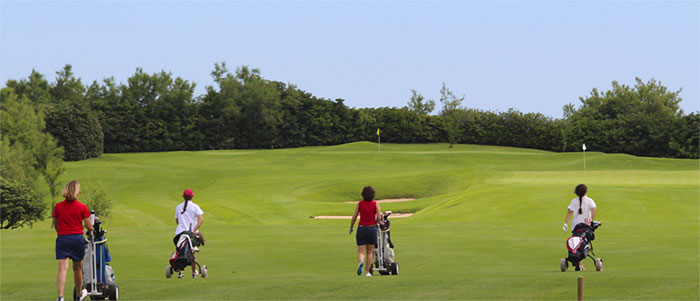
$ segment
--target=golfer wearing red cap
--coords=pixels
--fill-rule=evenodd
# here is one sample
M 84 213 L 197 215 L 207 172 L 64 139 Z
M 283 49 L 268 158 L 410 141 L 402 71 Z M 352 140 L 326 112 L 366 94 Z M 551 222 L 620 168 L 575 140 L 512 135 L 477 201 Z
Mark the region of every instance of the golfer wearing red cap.
M 174 233 L 177 235 L 185 231 L 199 232 L 198 231 L 203 221 L 203 212 L 199 206 L 191 201 L 195 193 L 190 189 L 185 189 L 183 193 L 184 202 L 177 206 L 175 214 L 175 220 L 177 227 Z M 197 277 L 197 272 L 194 265 L 192 265 L 192 274 L 193 278 Z M 195 261 L 196 259 L 196 253 L 195 255 Z

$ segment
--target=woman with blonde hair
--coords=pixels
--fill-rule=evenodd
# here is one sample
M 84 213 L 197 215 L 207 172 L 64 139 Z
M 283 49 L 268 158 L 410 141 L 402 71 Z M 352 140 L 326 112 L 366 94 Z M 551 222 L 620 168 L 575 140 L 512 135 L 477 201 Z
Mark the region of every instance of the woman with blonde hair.
M 82 263 L 85 253 L 85 239 L 83 236 L 83 223 L 89 231 L 88 234 L 92 234 L 93 226 L 90 220 L 90 213 L 86 205 L 78 201 L 77 198 L 81 193 L 79 181 L 73 180 L 68 183 L 63 190 L 62 194 L 65 200 L 56 204 L 52 213 L 53 225 L 57 233 L 55 248 L 56 259 L 58 260 L 58 273 L 57 278 L 58 296 L 57 301 L 64 301 L 64 289 L 68 267 L 68 260 L 69 258 L 73 261 L 74 282 L 76 291 L 82 288 Z M 76 292 L 81 301 L 87 297 L 87 291 L 84 289 Z

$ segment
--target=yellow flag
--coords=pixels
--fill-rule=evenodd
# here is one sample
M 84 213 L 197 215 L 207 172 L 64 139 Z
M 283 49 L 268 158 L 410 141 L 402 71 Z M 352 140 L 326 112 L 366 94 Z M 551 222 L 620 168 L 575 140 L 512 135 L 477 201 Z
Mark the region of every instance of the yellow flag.
M 378 127 L 377 131 L 377 135 L 380 135 L 380 130 Z

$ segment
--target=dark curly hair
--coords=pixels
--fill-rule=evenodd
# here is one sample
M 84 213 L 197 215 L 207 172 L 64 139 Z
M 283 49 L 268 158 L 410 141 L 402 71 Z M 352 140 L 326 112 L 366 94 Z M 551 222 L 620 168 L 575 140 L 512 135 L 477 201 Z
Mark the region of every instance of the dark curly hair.
M 370 186 L 365 186 L 362 191 L 362 194 L 364 201 L 373 201 L 375 197 L 375 193 L 374 189 Z

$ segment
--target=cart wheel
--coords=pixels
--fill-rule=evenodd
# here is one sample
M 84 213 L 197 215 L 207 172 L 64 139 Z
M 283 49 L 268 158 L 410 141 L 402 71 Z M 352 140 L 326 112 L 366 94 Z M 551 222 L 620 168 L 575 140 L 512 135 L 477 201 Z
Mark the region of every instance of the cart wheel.
M 382 275 L 388 275 L 390 274 L 389 271 L 379 271 L 379 274 Z
M 562 258 L 560 264 L 560 268 L 562 272 L 566 272 L 568 269 L 568 263 L 566 258 Z
M 390 266 L 390 270 L 391 274 L 396 275 L 400 274 L 399 273 L 399 264 L 397 262 L 393 262 Z
M 166 269 L 165 273 L 166 277 L 167 278 L 171 278 L 173 273 L 173 269 L 172 266 L 167 266 Z
M 108 297 L 110 301 L 114 301 L 118 300 L 119 297 L 118 286 L 117 284 L 110 284 L 108 287 L 108 292 L 109 296 Z
M 202 265 L 200 268 L 201 277 L 203 278 L 207 278 L 208 274 L 207 266 L 206 265 Z
M 602 271 L 603 269 L 603 262 L 602 258 L 596 258 L 595 261 L 596 271 Z

